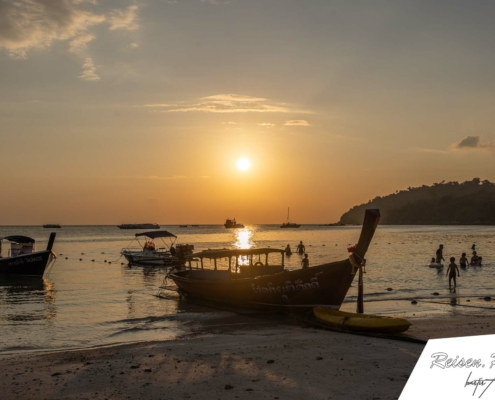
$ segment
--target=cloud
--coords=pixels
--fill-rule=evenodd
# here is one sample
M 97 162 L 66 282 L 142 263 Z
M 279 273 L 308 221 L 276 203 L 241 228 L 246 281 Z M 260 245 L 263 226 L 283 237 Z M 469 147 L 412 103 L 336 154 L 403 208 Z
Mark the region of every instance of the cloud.
M 121 29 L 126 30 L 138 30 L 137 15 L 138 5 L 130 5 L 127 9 L 123 10 L 117 9 L 113 10 L 108 13 L 107 19 L 110 25 L 110 30 L 117 30 Z
M 95 36 L 94 36 L 90 34 L 82 34 L 80 35 L 69 42 L 69 51 L 76 53 L 81 52 L 81 51 L 86 49 L 88 43 L 95 39 Z
M 222 113 L 241 113 L 253 112 L 287 113 L 292 112 L 309 113 L 308 111 L 304 111 L 291 109 L 284 105 L 270 102 L 265 98 L 234 94 L 219 94 L 201 98 L 196 102 L 184 103 L 180 105 L 172 106 L 162 112 L 172 113 L 183 112 L 199 112 Z
M 495 151 L 495 141 L 488 142 L 484 143 L 481 142 L 481 138 L 480 134 L 475 136 L 467 136 L 458 142 L 454 143 L 450 147 L 455 150 L 488 150 Z
M 88 43 L 96 39 L 95 35 L 91 30 L 98 25 L 107 22 L 110 30 L 134 30 L 138 29 L 137 18 L 138 5 L 132 5 L 124 9 L 113 9 L 106 12 L 96 12 L 97 0 L 0 0 L 0 50 L 5 50 L 13 59 L 27 59 L 29 51 L 47 49 L 56 42 L 68 42 L 70 52 L 76 54 L 84 60 L 84 71 L 80 78 L 87 80 L 98 80 L 91 57 L 87 52 Z M 88 57 L 91 61 L 88 65 Z
M 275 124 L 271 123 L 267 123 L 265 122 L 263 123 L 258 123 L 258 126 L 269 128 L 271 128 L 275 127 Z
M 100 78 L 96 73 L 96 68 L 92 59 L 93 58 L 86 58 L 84 63 L 82 66 L 83 72 L 79 77 L 84 80 L 91 81 L 96 81 L 100 80 Z
M 87 32 L 89 28 L 105 21 L 105 16 L 86 10 L 85 4 L 94 3 L 90 0 L 19 0 L 15 1 L 0 1 L 0 48 L 6 49 L 12 58 L 27 58 L 27 52 L 33 49 L 46 49 L 55 41 L 61 41 L 74 40 Z
M 286 126 L 310 126 L 310 124 L 305 120 L 289 120 L 283 125 Z
M 160 103 L 156 104 L 152 104 L 136 105 L 132 107 L 145 108 L 158 108 L 169 107 L 173 107 L 177 105 L 175 104 Z

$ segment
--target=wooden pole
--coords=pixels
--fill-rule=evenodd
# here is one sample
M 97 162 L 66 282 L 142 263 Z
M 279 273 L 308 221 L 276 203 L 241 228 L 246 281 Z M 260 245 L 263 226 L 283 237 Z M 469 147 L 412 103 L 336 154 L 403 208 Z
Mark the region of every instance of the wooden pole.
M 364 297 L 363 276 L 363 267 L 360 267 L 359 270 L 358 291 L 357 305 L 357 309 L 356 312 L 360 314 L 364 314 Z

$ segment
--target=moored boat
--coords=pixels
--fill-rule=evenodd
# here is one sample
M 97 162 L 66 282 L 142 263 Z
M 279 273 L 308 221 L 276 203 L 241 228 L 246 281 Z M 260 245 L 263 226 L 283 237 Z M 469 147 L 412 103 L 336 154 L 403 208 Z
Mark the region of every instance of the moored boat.
M 117 226 L 118 228 L 123 229 L 160 229 L 160 225 L 159 224 L 145 223 L 143 224 L 122 224 Z
M 288 207 L 287 221 L 280 226 L 280 228 L 298 228 L 302 225 L 298 224 L 289 222 L 289 209 Z
M 345 260 L 314 266 L 305 269 L 289 270 L 284 269 L 284 250 L 270 248 L 205 251 L 193 254 L 188 259 L 188 269 L 171 272 L 168 276 L 174 281 L 182 295 L 194 301 L 205 301 L 230 306 L 262 310 L 278 309 L 282 306 L 306 307 L 319 305 L 339 309 L 356 274 L 364 264 L 364 258 L 378 223 L 380 215 L 378 210 L 367 210 L 361 234 L 357 245 L 350 256 Z M 228 269 L 218 269 L 217 260 L 228 259 Z M 203 259 L 213 259 L 215 269 L 205 269 Z M 280 263 L 274 263 L 267 259 L 274 253 L 279 253 Z M 201 262 L 201 267 L 192 269 L 192 262 L 195 258 Z M 257 256 L 259 261 L 253 263 Z
M 405 331 L 411 326 L 410 322 L 405 319 L 401 318 L 363 314 L 350 313 L 322 307 L 315 307 L 313 311 L 317 319 L 322 323 L 331 327 L 343 330 L 350 331 L 368 332 L 377 333 L 400 333 Z
M 0 274 L 5 275 L 25 275 L 42 277 L 48 264 L 57 257 L 53 254 L 52 249 L 56 236 L 56 232 L 51 232 L 46 250 L 35 252 L 35 240 L 29 237 L 18 235 L 0 238 Z M 10 248 L 7 256 L 2 257 L 2 248 L 1 244 L 4 239 L 10 242 Z
M 61 228 L 61 225 L 57 224 L 45 224 L 44 223 L 43 228 L 53 228 L 57 229 Z
M 129 263 L 134 264 L 165 266 L 177 265 L 184 262 L 185 257 L 191 254 L 194 247 L 193 245 L 182 245 L 176 244 L 177 236 L 167 231 L 150 231 L 152 232 L 136 233 L 135 235 L 136 239 L 140 246 L 139 248 L 126 247 L 121 250 L 121 253 Z M 157 247 L 154 240 L 160 238 L 162 241 L 162 247 Z M 139 237 L 145 237 L 146 239 L 143 245 L 139 242 Z M 167 243 L 163 240 L 167 238 L 169 242 Z
M 225 225 L 224 223 L 225 228 L 242 228 L 246 227 L 242 224 L 241 223 L 237 223 L 235 218 L 233 219 L 226 219 Z

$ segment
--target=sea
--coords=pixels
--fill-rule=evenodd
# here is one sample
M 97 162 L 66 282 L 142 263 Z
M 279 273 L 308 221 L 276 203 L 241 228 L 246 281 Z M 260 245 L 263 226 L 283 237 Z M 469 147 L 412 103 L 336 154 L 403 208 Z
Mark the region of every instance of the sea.
M 0 354 L 85 348 L 154 340 L 175 340 L 242 324 L 233 313 L 187 303 L 173 291 L 159 289 L 172 284 L 166 280 L 167 268 L 151 266 L 130 266 L 120 254 L 121 248 L 138 246 L 134 230 L 122 230 L 114 226 L 63 226 L 57 233 L 54 249 L 58 257 L 43 278 L 24 278 L 0 277 Z M 473 313 L 492 314 L 495 310 L 495 226 L 379 226 L 366 256 L 367 262 L 364 278 L 365 312 L 413 319 Z M 348 247 L 358 242 L 360 226 L 333 226 L 303 225 L 297 229 L 280 229 L 278 225 L 253 225 L 240 229 L 226 229 L 221 225 L 206 225 L 182 227 L 161 225 L 161 228 L 175 234 L 179 244 L 193 244 L 196 252 L 207 249 L 268 247 L 283 249 L 289 244 L 294 250 L 301 240 L 305 246 L 311 266 L 346 259 Z M 454 256 L 458 260 L 463 252 L 471 255 L 473 243 L 484 261 L 483 266 L 461 269 L 455 290 L 450 289 L 445 274 L 448 262 L 443 269 L 429 268 L 429 263 L 439 245 L 443 243 L 445 260 Z M 23 235 L 36 239 L 36 250 L 45 249 L 51 230 L 32 226 L 2 226 L 0 236 Z M 357 284 L 356 280 L 351 287 L 342 308 L 347 311 L 356 311 Z M 301 269 L 301 256 L 295 254 L 285 258 L 286 269 Z M 3 256 L 7 253 L 8 242 L 3 241 Z M 211 265 L 205 260 L 205 268 Z

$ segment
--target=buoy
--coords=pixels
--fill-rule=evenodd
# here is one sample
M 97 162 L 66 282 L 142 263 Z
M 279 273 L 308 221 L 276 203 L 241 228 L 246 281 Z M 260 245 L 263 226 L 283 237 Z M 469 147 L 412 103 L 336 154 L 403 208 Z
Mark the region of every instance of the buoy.
M 93 258 L 92 262 L 96 261 L 94 260 Z
M 438 296 L 440 294 L 437 292 L 433 292 L 432 295 Z
M 412 300 L 411 303 L 411 304 L 416 305 L 417 303 L 417 301 L 416 300 Z
M 467 299 L 466 302 L 470 302 L 470 299 Z
M 392 291 L 394 289 L 390 288 L 385 289 L 388 291 Z
M 105 264 L 107 261 L 108 260 L 104 260 Z
M 68 259 L 68 257 L 65 257 L 65 259 Z
M 82 261 L 81 257 L 79 260 Z
M 111 262 L 108 263 L 111 264 Z
M 84 253 L 81 253 L 81 255 L 84 255 Z
M 489 296 L 485 296 L 483 299 L 486 301 L 490 301 L 493 299 Z
M 103 251 L 101 254 L 105 254 Z

